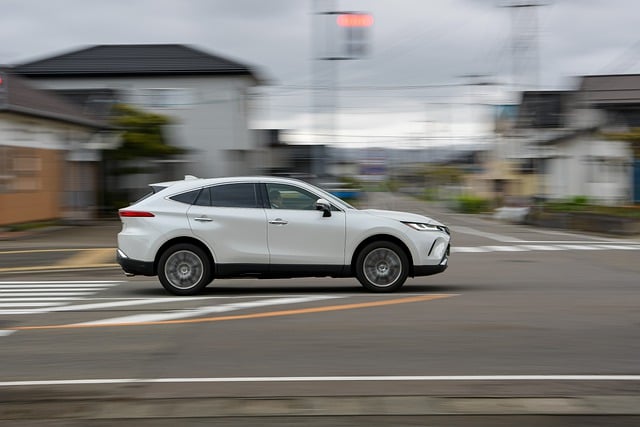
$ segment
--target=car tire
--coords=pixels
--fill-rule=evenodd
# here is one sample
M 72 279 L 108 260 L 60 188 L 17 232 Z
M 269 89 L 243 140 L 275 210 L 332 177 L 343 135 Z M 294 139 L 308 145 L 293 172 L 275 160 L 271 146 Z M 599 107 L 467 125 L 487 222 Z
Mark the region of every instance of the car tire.
M 364 288 L 373 292 L 392 292 L 400 289 L 403 285 L 408 275 L 409 263 L 408 258 L 404 250 L 395 243 L 387 241 L 377 241 L 369 244 L 362 249 L 359 253 L 356 260 L 356 276 Z
M 169 292 L 176 295 L 194 295 L 202 291 L 213 279 L 213 268 L 209 258 L 204 250 L 195 245 L 187 243 L 181 243 L 170 247 L 162 253 L 158 263 L 158 277 L 163 287 Z

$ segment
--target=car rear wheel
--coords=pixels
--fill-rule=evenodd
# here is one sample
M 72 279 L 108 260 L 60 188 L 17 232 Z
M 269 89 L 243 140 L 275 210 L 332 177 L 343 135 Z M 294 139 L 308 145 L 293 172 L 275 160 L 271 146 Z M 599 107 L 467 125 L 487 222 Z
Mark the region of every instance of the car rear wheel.
M 206 287 L 213 279 L 212 268 L 210 261 L 204 250 L 197 246 L 186 243 L 182 243 L 170 247 L 160 256 L 158 267 L 158 277 L 163 287 L 169 292 L 176 295 L 193 295 L 198 293 Z
M 397 290 L 402 287 L 408 275 L 408 259 L 404 250 L 394 243 L 386 241 L 379 241 L 371 243 L 361 250 L 356 261 L 356 276 L 364 288 L 370 291 L 377 292 L 392 292 Z

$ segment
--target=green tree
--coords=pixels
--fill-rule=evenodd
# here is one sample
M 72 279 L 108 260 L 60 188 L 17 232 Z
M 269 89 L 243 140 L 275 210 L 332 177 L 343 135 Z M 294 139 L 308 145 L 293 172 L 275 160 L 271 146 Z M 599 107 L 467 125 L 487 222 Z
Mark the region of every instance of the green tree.
M 120 130 L 122 142 L 118 148 L 104 152 L 106 177 L 108 181 L 106 203 L 112 207 L 120 207 L 125 206 L 134 198 L 122 186 L 122 177 L 130 175 L 155 172 L 159 166 L 157 163 L 144 160 L 159 160 L 170 159 L 187 151 L 169 144 L 163 131 L 163 127 L 170 124 L 171 120 L 166 116 L 140 110 L 131 106 L 123 104 L 113 106 L 111 124 Z
M 183 149 L 168 144 L 164 136 L 162 127 L 170 124 L 170 119 L 165 116 L 140 110 L 128 105 L 120 104 L 114 106 L 112 124 L 122 130 L 122 145 L 108 154 L 111 159 L 123 161 L 149 158 L 166 159 L 184 153 Z

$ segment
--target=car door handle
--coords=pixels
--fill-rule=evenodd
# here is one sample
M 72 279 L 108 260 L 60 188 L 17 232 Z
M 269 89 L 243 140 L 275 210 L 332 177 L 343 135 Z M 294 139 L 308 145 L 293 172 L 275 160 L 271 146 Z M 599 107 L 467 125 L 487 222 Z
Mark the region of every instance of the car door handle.
M 195 221 L 204 222 L 209 222 L 213 221 L 213 219 L 208 217 L 198 217 L 194 218 Z
M 282 220 L 281 218 L 277 218 L 274 220 L 269 220 L 270 225 L 271 224 L 280 225 L 284 225 L 288 224 L 288 221 Z

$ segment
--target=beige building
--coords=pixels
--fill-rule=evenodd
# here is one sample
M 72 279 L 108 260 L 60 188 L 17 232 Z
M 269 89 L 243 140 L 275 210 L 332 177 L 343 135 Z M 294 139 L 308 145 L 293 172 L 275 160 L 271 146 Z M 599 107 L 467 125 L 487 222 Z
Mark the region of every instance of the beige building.
M 100 150 L 113 136 L 106 124 L 93 119 L 68 102 L 47 92 L 35 89 L 24 79 L 12 74 L 7 70 L 0 70 L 0 226 L 53 219 L 70 219 L 91 217 L 99 203 L 99 190 L 98 179 L 100 160 Z

